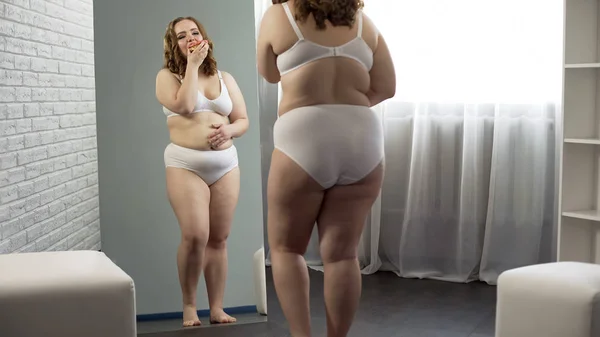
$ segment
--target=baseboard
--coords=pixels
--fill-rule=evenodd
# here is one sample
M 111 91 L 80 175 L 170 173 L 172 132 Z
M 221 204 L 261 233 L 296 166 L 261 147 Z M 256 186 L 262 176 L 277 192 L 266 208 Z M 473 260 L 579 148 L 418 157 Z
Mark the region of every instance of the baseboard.
M 137 322 L 148 321 L 164 320 L 175 319 L 183 319 L 183 312 L 170 312 L 166 313 L 147 314 L 137 315 Z M 227 314 L 232 315 L 258 313 L 257 307 L 254 305 L 250 306 L 242 306 L 226 308 L 224 310 Z M 208 317 L 211 312 L 207 309 L 203 310 L 198 310 L 198 317 Z

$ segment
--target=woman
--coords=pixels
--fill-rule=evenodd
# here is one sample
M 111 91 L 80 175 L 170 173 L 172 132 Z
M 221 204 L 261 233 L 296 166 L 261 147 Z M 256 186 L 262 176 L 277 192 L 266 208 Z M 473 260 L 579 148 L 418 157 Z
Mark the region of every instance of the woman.
M 242 136 L 249 126 L 244 98 L 234 78 L 228 73 L 219 71 L 213 53 L 213 45 L 202 25 L 192 17 L 180 17 L 169 23 L 164 39 L 164 67 L 158 73 L 156 79 L 156 95 L 166 114 L 171 143 L 166 148 L 164 155 L 168 198 L 178 221 L 182 235 L 177 254 L 178 269 L 183 301 L 183 326 L 195 326 L 201 324 L 197 314 L 196 301 L 197 287 L 201 271 L 204 271 L 210 309 L 210 323 L 231 323 L 237 320 L 223 312 L 223 301 L 227 272 L 227 252 L 226 245 L 239 195 L 240 181 L 237 152 L 232 139 Z
M 262 20 L 258 40 L 258 70 L 269 83 L 281 82 L 283 92 L 279 108 L 279 117 L 274 126 L 274 149 L 268 181 L 268 234 L 276 292 L 294 337 L 310 336 L 309 289 L 308 271 L 303 257 L 316 221 L 320 240 L 320 254 L 324 264 L 324 291 L 329 337 L 347 335 L 359 303 L 361 288 L 361 277 L 357 256 L 357 248 L 366 218 L 381 188 L 384 169 L 383 133 L 380 120 L 370 108 L 395 94 L 395 71 L 386 42 L 368 17 L 362 13 L 363 2 L 356 0 L 273 0 L 273 5 L 266 12 Z

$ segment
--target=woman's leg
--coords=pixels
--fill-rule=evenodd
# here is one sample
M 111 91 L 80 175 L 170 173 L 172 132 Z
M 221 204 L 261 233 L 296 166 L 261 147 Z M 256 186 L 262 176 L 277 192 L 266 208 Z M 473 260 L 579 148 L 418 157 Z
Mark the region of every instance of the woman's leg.
M 324 266 L 324 292 L 326 309 L 328 337 L 345 337 L 350 329 L 354 316 L 359 304 L 361 289 L 361 276 L 357 256 L 357 248 L 367 216 L 380 191 L 383 175 L 383 167 L 381 164 L 365 178 L 355 184 L 342 186 L 335 186 L 326 192 L 317 223 L 320 241 L 320 253 Z
M 293 337 L 306 337 L 311 335 L 309 296 L 309 280 L 307 267 L 303 256 L 306 250 L 323 198 L 323 189 L 294 162 L 278 150 L 274 150 L 272 158 L 268 181 L 267 195 L 268 203 L 268 236 L 271 253 L 272 269 L 276 292 L 284 314 L 289 323 L 290 331 Z
M 234 323 L 236 319 L 226 314 L 223 310 L 223 299 L 227 276 L 228 261 L 226 240 L 229 235 L 233 219 L 235 209 L 238 201 L 240 185 L 240 169 L 236 167 L 210 186 L 211 195 L 210 204 L 210 232 L 206 249 L 205 257 L 204 274 L 207 290 L 210 309 L 210 319 L 211 323 Z
M 200 321 L 197 315 L 196 300 L 197 286 L 202 268 L 204 251 L 208 240 L 209 222 L 208 212 L 209 208 L 210 192 L 206 183 L 194 173 L 180 168 L 167 167 L 166 172 L 167 189 L 168 197 L 181 229 L 181 242 L 178 249 L 177 256 L 178 269 L 183 301 L 183 326 L 201 325 Z

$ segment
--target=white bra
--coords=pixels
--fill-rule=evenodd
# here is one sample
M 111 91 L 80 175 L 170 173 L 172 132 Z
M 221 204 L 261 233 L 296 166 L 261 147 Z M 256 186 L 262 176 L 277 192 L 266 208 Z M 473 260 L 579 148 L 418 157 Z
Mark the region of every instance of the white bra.
M 373 64 L 373 52 L 362 38 L 362 29 L 363 23 L 362 10 L 357 14 L 358 28 L 358 32 L 356 37 L 350 41 L 340 46 L 330 47 L 321 45 L 305 39 L 300 30 L 290 10 L 287 2 L 282 4 L 289 21 L 297 36 L 298 40 L 292 47 L 281 54 L 277 58 L 277 66 L 281 75 L 285 74 L 301 67 L 311 62 L 328 57 L 345 57 L 353 59 L 360 63 L 369 71 Z
M 212 100 L 206 98 L 203 94 L 198 91 L 196 102 L 193 112 L 194 113 L 205 111 L 211 111 L 216 112 L 224 116 L 227 116 L 231 113 L 233 106 L 227 87 L 223 79 L 220 71 L 217 70 L 221 88 L 221 92 L 219 96 Z M 163 111 L 167 117 L 177 116 L 178 114 L 171 111 L 163 106 Z M 179 82 L 182 82 L 181 78 Z

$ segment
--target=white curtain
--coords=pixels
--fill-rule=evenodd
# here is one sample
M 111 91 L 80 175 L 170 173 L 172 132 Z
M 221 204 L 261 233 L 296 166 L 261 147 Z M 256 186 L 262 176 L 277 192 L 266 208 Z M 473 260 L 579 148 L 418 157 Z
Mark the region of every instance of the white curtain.
M 373 207 L 362 237 L 359 254 L 363 272 L 367 274 L 382 270 L 392 271 L 402 277 L 428 278 L 457 282 L 484 281 L 494 285 L 500 272 L 511 268 L 554 260 L 555 249 L 557 136 L 560 128 L 563 10 L 562 1 L 556 0 L 365 0 L 365 11 L 385 37 L 393 56 L 398 80 L 396 97 L 373 108 L 382 114 L 385 130 L 386 174 L 381 195 Z M 264 90 L 260 91 L 261 129 L 265 179 L 272 149 L 272 126 L 275 119 L 278 89 L 259 79 Z M 306 258 L 312 268 L 321 269 L 315 230 Z M 257 0 L 257 24 L 271 1 Z

